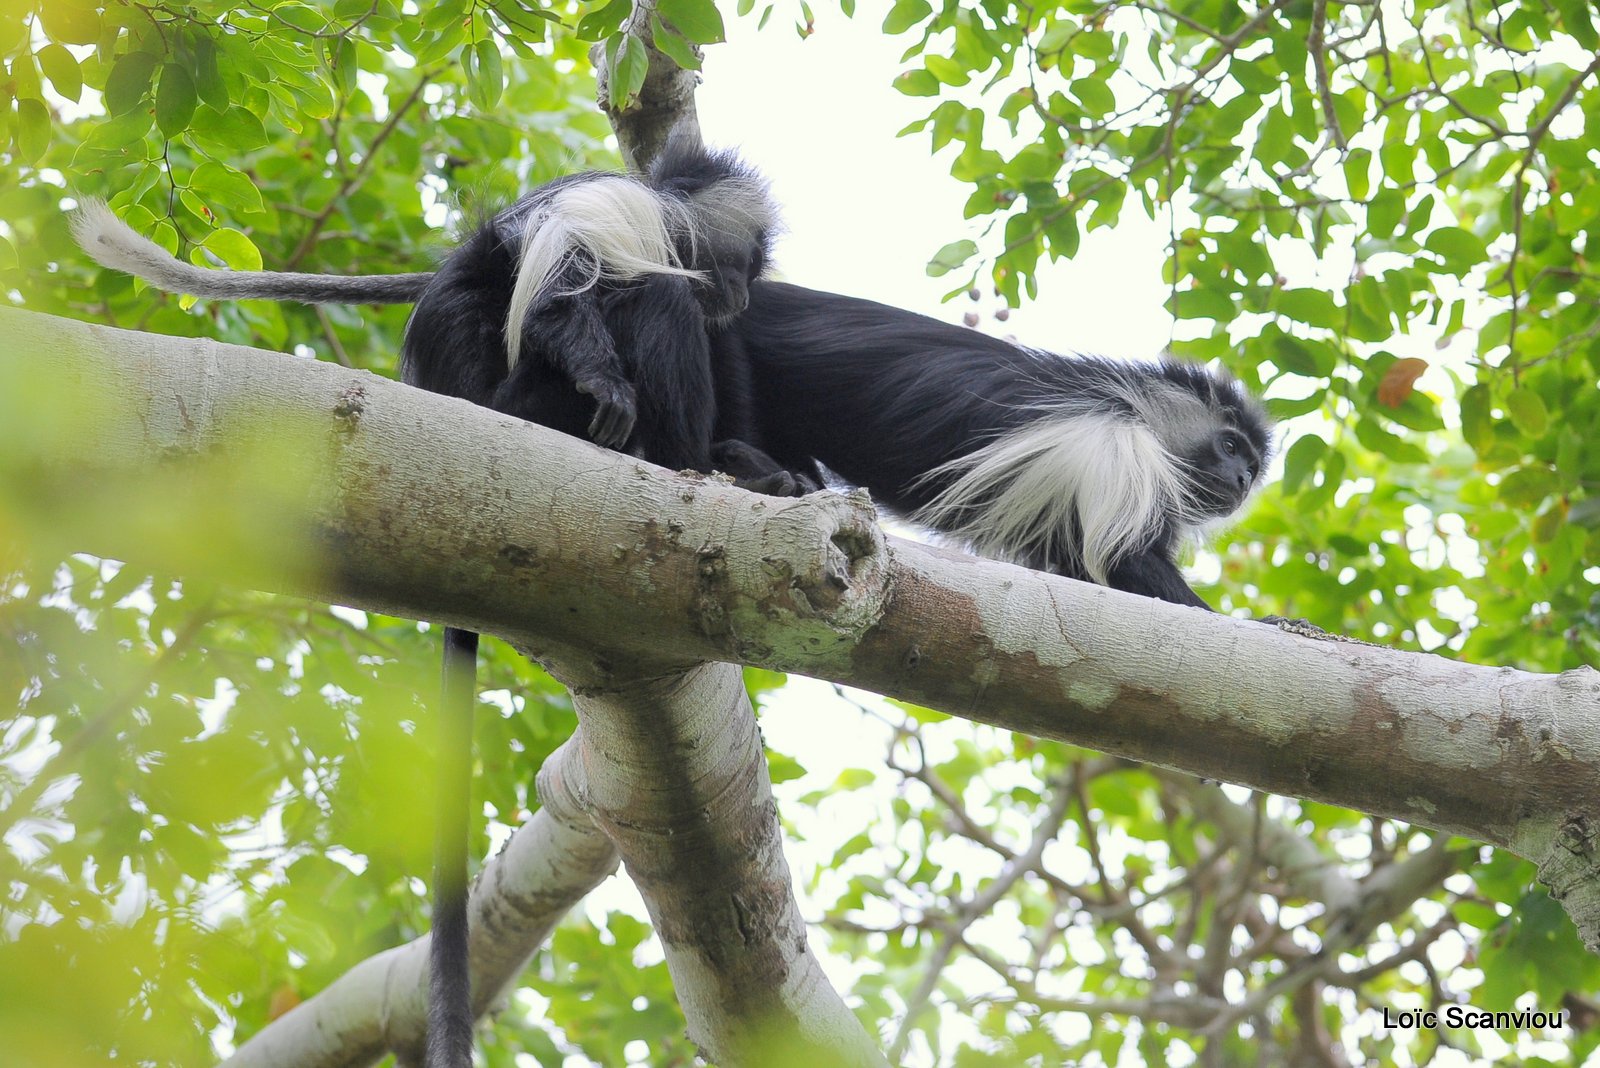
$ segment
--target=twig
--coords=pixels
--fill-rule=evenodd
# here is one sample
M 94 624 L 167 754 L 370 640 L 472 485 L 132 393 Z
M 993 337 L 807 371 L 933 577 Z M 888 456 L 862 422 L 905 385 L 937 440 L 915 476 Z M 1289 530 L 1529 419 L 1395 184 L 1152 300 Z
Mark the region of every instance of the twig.
M 409 95 L 391 114 L 368 147 L 361 161 L 352 173 L 341 183 L 340 187 L 314 219 L 311 226 L 283 265 L 283 270 L 293 270 L 309 253 L 318 240 L 322 230 L 345 197 L 363 180 L 377 154 L 378 150 L 392 133 L 405 114 L 418 99 L 431 78 L 431 74 L 424 73 Z
M 1347 143 L 1339 124 L 1332 92 L 1325 45 L 1325 38 L 1327 11 L 1327 0 L 1315 0 L 1308 46 L 1312 59 L 1326 127 L 1331 139 L 1341 152 L 1347 151 Z

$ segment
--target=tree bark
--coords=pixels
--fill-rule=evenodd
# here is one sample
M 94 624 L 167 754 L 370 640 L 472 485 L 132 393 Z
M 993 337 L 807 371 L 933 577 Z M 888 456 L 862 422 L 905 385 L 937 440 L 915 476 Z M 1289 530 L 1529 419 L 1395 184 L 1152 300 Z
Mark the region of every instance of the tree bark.
M 1595 875 L 1600 763 L 1600 673 L 1587 669 L 1546 676 L 1339 641 L 1324 641 L 884 537 L 863 493 L 780 500 L 744 493 L 715 478 L 671 473 L 501 415 L 354 371 L 206 341 L 151 337 L 4 309 L 0 324 L 10 341 L 0 355 L 1 472 L 29 487 L 19 522 L 74 548 L 500 635 L 602 688 L 719 659 L 807 673 L 987 722 L 1205 776 L 1392 816 L 1496 844 L 1533 860 L 1592 948 L 1600 948 L 1600 882 Z
M 637 97 L 631 100 L 614 99 L 604 43 L 595 45 L 590 54 L 597 78 L 597 101 L 617 134 L 620 152 L 629 171 L 645 172 L 675 129 L 681 129 L 700 137 L 694 93 L 700 79 L 697 71 L 680 68 L 675 61 L 655 47 L 650 21 L 659 17 L 656 0 L 636 0 L 622 27 L 622 35 L 633 39 L 648 55 L 648 71 Z M 698 46 L 690 46 L 697 58 L 702 52 Z
M 578 736 L 584 784 L 578 789 L 594 819 L 621 852 L 626 870 L 645 900 L 693 1040 L 708 1062 L 720 1065 L 887 1066 L 876 1045 L 827 980 L 808 944 L 807 929 L 795 901 L 761 741 L 739 667 L 723 663 L 619 685 L 593 686 L 551 663 L 552 672 L 572 689 L 581 724 Z

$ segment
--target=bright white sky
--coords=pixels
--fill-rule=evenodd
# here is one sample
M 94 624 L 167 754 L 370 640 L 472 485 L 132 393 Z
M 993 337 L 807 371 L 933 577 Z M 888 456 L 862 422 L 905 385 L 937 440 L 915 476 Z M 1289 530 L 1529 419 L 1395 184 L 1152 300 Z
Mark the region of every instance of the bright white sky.
M 958 323 L 965 312 L 979 310 L 984 329 L 1043 349 L 1099 352 L 1110 356 L 1151 357 L 1167 343 L 1170 318 L 1161 306 L 1167 293 L 1159 277 L 1167 230 L 1134 211 L 1115 230 L 1086 235 L 1075 261 L 1045 269 L 1037 303 L 1015 311 L 1004 325 L 990 317 L 999 305 L 988 291 L 976 305 L 963 297 L 942 305 L 939 299 L 964 276 L 928 277 L 925 264 L 942 245 L 964 237 L 979 239 L 980 222 L 961 218 L 969 187 L 948 176 L 950 148 L 932 158 L 925 132 L 897 138 L 896 132 L 927 114 L 938 101 L 901 95 L 889 83 L 906 66 L 899 58 L 915 38 L 884 36 L 877 4 L 863 4 L 853 20 L 833 10 L 817 11 L 816 34 L 803 40 L 779 12 L 758 32 L 754 18 L 728 20 L 729 43 L 707 49 L 703 83 L 697 95 L 702 130 L 709 144 L 738 148 L 771 178 L 790 230 L 778 247 L 777 267 L 787 281 L 889 303 Z

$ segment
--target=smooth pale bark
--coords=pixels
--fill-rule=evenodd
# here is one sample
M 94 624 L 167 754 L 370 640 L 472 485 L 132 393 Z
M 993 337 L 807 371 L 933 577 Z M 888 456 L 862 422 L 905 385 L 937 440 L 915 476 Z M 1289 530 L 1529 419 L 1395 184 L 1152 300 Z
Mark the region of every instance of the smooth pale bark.
M 191 547 L 214 531 L 240 536 L 213 493 L 168 493 L 157 519 L 182 541 L 154 537 L 153 524 L 96 524 L 96 502 L 149 493 L 149 476 L 253 457 L 252 447 L 285 439 L 305 444 L 296 490 L 279 503 L 299 508 L 318 566 L 281 544 L 230 543 L 228 577 L 269 589 L 490 631 L 538 651 L 560 648 L 572 673 L 602 680 L 617 657 L 666 670 L 712 659 L 748 663 L 840 681 L 1010 728 L 1267 790 L 1341 804 L 1489 841 L 1534 860 L 1591 947 L 1600 947 L 1600 883 L 1595 874 L 1600 805 L 1600 674 L 1587 668 L 1552 677 L 1343 642 L 1306 640 L 1271 628 L 882 537 L 864 496 L 824 494 L 794 502 L 754 496 L 707 478 L 672 474 L 511 419 L 358 372 L 215 343 L 139 335 L 6 310 L 0 376 L 44 366 L 95 411 L 66 434 L 22 436 L 0 464 L 30 471 L 37 504 L 78 548 L 196 571 L 209 565 Z M 264 397 L 293 421 L 264 419 Z
M 583 784 L 568 784 L 617 847 L 651 914 L 688 1026 L 689 1036 L 710 1063 L 733 1066 L 883 1066 L 889 1063 L 825 977 L 810 947 L 783 852 L 783 839 L 757 726 L 738 666 L 721 663 L 621 685 L 594 687 L 568 677 L 558 663 L 549 666 L 572 687 L 581 727 L 576 739 Z
M 541 791 L 541 808 L 515 832 L 500 853 L 486 863 L 472 887 L 469 912 L 474 1007 L 479 1014 L 488 1011 L 565 914 L 617 868 L 618 856 L 610 841 L 568 795 L 559 790 Z M 230 1068 L 270 1068 L 290 1064 L 305 1068 L 352 1068 L 373 1063 L 389 1050 L 396 1051 L 402 1063 L 421 1065 L 425 1032 L 429 938 L 425 936 L 365 960 L 245 1042 L 224 1064 Z M 579 758 L 571 740 L 549 758 L 550 775 Z

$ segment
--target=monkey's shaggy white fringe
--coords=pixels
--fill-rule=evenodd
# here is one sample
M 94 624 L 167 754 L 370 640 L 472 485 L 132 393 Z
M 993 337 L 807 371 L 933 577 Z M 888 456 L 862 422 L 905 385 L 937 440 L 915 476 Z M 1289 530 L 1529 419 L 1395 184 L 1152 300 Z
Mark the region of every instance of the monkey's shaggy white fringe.
M 1036 420 L 930 472 L 930 476 L 957 475 L 947 490 L 910 518 L 963 540 L 984 556 L 1023 562 L 1039 554 L 1070 555 L 1096 583 L 1109 584 L 1109 571 L 1129 549 L 1145 544 L 1161 520 L 1186 514 L 1185 495 L 1179 462 L 1144 421 L 1126 415 L 1065 411 Z
M 750 176 L 739 178 L 724 178 L 689 195 L 694 216 L 705 236 L 730 238 L 741 247 L 747 246 L 752 235 L 773 233 L 781 227 L 781 221 L 770 195 L 770 184 L 762 178 Z M 702 233 L 695 233 L 697 240 Z
M 675 238 L 693 238 L 692 222 L 684 203 L 658 194 L 635 178 L 616 175 L 597 177 L 561 187 L 550 196 L 534 203 L 522 221 L 519 260 L 504 333 L 510 367 L 518 362 L 523 324 L 538 300 L 554 296 L 568 296 L 587 291 L 601 281 L 625 281 L 654 273 L 699 278 L 699 273 L 680 266 Z M 587 273 L 577 284 L 551 292 L 552 280 L 571 264 Z

